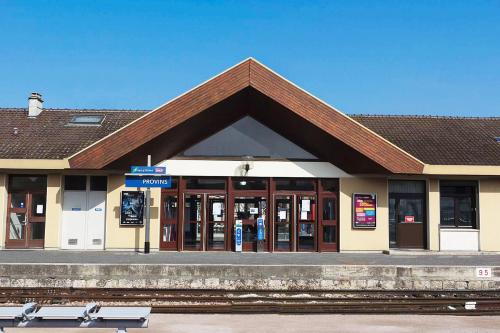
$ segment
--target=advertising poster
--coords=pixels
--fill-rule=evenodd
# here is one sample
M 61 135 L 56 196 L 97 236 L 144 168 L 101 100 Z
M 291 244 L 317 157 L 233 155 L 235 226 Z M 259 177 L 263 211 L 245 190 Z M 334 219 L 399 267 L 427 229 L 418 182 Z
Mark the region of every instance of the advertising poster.
M 372 193 L 367 194 L 355 193 L 353 196 L 353 228 L 376 228 L 376 211 L 377 205 L 376 194 Z
M 121 194 L 120 217 L 120 225 L 143 226 L 143 218 L 144 206 L 145 200 L 143 191 L 122 191 Z

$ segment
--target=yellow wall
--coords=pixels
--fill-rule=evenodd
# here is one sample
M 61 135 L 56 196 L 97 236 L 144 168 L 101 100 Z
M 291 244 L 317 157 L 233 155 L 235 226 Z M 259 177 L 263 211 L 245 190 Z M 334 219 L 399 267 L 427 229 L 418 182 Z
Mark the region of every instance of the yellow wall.
M 428 198 L 427 202 L 428 206 L 427 208 L 428 214 L 428 228 L 427 232 L 428 238 L 428 249 L 435 251 L 439 251 L 439 235 L 440 213 L 440 198 L 439 179 L 428 179 Z
M 143 249 L 144 245 L 145 227 L 119 226 L 120 217 L 120 203 L 121 191 L 126 190 L 136 190 L 136 188 L 126 188 L 124 185 L 124 175 L 110 175 L 108 178 L 108 190 L 106 206 L 106 239 L 105 248 L 110 250 L 115 249 Z M 151 210 L 150 241 L 151 250 L 159 248 L 159 211 L 161 192 L 160 188 L 153 188 L 151 192 L 152 203 Z
M 47 179 L 46 223 L 45 231 L 45 243 L 44 245 L 46 249 L 60 249 L 60 239 L 62 211 L 62 178 L 61 174 L 48 174 Z
M 0 248 L 4 248 L 5 246 L 5 236 L 7 212 L 7 201 L 8 199 L 6 186 L 7 184 L 7 175 L 5 174 L 0 174 L 0 230 Z
M 340 178 L 340 251 L 378 251 L 387 250 L 389 246 L 388 211 L 388 183 L 386 178 L 361 178 L 355 177 L 351 178 Z M 377 193 L 377 227 L 374 229 L 352 229 L 352 197 L 353 193 Z
M 494 179 L 484 179 L 480 180 L 479 189 L 479 212 L 480 244 L 480 251 L 500 251 L 500 216 L 499 212 L 500 202 L 500 178 Z

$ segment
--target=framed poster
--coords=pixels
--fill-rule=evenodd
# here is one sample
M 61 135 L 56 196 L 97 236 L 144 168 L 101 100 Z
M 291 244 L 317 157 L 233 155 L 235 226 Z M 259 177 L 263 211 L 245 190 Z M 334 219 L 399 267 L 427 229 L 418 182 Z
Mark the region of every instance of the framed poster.
M 353 203 L 353 228 L 376 228 L 377 206 L 377 200 L 376 193 L 354 193 L 352 201 Z
M 120 217 L 120 225 L 125 226 L 142 226 L 143 224 L 144 202 L 145 204 L 144 191 L 121 191 Z

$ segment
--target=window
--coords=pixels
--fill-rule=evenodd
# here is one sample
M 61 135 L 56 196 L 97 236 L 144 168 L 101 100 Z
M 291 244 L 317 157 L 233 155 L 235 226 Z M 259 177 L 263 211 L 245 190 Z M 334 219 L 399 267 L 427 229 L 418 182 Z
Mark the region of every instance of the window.
M 196 189 L 217 190 L 224 190 L 225 188 L 225 179 L 221 179 L 201 178 L 187 178 L 186 181 L 186 188 L 189 189 Z
M 237 180 L 233 180 L 233 186 L 235 190 L 266 190 L 267 185 L 267 181 L 264 179 L 252 179 L 244 178 Z
M 477 184 L 474 182 L 454 182 L 442 181 L 440 188 L 440 200 L 441 226 L 445 227 L 466 228 L 477 228 L 476 219 L 476 194 Z
M 105 176 L 91 176 L 90 179 L 90 190 L 93 191 L 106 191 L 107 189 L 107 177 Z
M 64 180 L 65 186 L 64 184 L 64 189 L 67 191 L 72 190 L 81 191 L 85 191 L 86 189 L 86 181 L 87 177 L 85 176 L 65 176 Z
M 278 179 L 275 181 L 276 185 L 276 190 L 279 191 L 314 191 L 315 187 L 314 180 L 306 179 Z
M 75 115 L 70 119 L 70 124 L 77 125 L 100 125 L 104 119 L 104 115 Z

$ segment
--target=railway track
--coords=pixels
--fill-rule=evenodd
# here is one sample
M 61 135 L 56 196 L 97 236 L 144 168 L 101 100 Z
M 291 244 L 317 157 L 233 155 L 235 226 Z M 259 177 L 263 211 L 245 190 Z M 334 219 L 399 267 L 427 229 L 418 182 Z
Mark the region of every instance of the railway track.
M 70 305 L 83 304 L 94 301 L 102 305 L 145 305 L 153 307 L 153 312 L 160 313 L 353 313 L 398 313 L 431 314 L 491 315 L 500 315 L 500 291 L 418 291 L 414 290 L 372 291 L 363 290 L 347 291 L 319 291 L 289 290 L 285 291 L 253 290 L 195 290 L 124 289 L 102 288 L 0 288 L 0 305 L 21 304 L 34 301 L 46 305 Z

